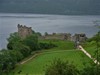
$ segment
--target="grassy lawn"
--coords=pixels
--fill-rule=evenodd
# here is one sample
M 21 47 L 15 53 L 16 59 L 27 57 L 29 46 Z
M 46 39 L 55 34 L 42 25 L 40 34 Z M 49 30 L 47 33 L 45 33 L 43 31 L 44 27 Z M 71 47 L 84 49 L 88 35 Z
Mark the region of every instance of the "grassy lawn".
M 85 50 L 89 53 L 94 57 L 95 54 L 97 49 L 96 47 L 96 43 L 90 42 L 86 42 L 83 46 Z
M 64 40 L 39 40 L 39 42 L 48 43 L 52 43 L 56 45 L 58 47 L 56 47 L 52 49 L 49 50 L 65 50 L 74 49 L 74 43 L 70 41 Z
M 96 53 L 96 47 L 94 46 L 86 48 L 85 48 L 87 51 L 88 52 L 94 57 Z
M 16 68 L 12 71 L 11 71 L 9 75 L 27 75 L 27 74 L 30 75 L 44 75 L 45 71 L 48 66 L 49 65 L 50 65 L 53 60 L 58 59 L 60 58 L 62 61 L 66 61 L 68 60 L 69 62 L 74 64 L 74 66 L 75 64 L 77 68 L 81 70 L 84 66 L 83 64 L 85 64 L 89 65 L 90 60 L 91 61 L 84 53 L 79 50 L 74 49 L 74 43 L 69 41 L 53 40 L 39 40 L 39 42 L 49 43 L 50 42 L 55 44 L 56 45 L 58 46 L 56 47 L 51 49 L 45 50 L 40 51 L 43 52 L 34 58 L 23 64 L 16 66 Z M 20 71 L 23 71 L 19 74 L 17 73 Z
M 80 51 L 78 50 L 64 50 L 54 51 L 50 50 L 52 51 L 44 52 L 33 59 L 22 65 L 17 66 L 15 70 L 12 71 L 15 73 L 14 75 L 26 75 L 28 72 L 28 75 L 44 75 L 45 70 L 47 66 L 48 65 L 55 59 L 59 58 L 64 61 L 68 60 L 69 62 L 73 62 L 73 64 L 74 64 L 78 67 L 76 68 L 82 69 L 83 67 L 83 63 L 87 63 L 91 60 Z M 21 70 L 22 71 L 21 74 L 19 74 L 17 73 Z M 10 75 L 13 75 L 13 74 L 10 73 Z

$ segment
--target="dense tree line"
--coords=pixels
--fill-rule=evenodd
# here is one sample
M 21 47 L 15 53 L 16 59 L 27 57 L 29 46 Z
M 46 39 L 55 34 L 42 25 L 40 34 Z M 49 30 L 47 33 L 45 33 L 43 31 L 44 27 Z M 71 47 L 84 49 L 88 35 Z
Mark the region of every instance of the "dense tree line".
M 4 49 L 0 51 L 0 75 L 3 73 L 4 73 L 8 74 L 10 70 L 14 69 L 17 63 L 21 61 L 23 59 L 32 54 L 33 51 L 38 51 L 44 49 L 49 49 L 57 46 L 53 45 L 55 44 L 49 43 L 41 43 L 43 42 L 39 43 L 38 38 L 39 35 L 40 37 L 40 33 L 35 33 L 35 31 L 32 35 L 28 36 L 24 39 L 22 39 L 19 37 L 17 32 L 10 34 L 10 37 L 6 40 L 8 40 L 7 49 Z

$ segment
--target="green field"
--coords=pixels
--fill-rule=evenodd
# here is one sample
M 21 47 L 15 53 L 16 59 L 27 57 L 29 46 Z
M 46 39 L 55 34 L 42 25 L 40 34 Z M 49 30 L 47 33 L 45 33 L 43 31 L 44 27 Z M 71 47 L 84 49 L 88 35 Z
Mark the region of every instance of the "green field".
M 64 40 L 65 41 L 61 40 L 41 40 L 38 42 L 48 43 L 52 43 L 56 45 L 58 47 L 56 47 L 52 49 L 49 50 L 65 50 L 74 49 L 74 43 L 73 42 Z
M 63 50 L 59 51 L 61 50 L 57 51 L 52 51 L 44 52 L 40 55 L 39 55 L 33 59 L 22 65 L 17 66 L 17 68 L 12 72 L 16 73 L 14 74 L 17 75 L 20 70 L 22 71 L 21 74 L 18 75 L 24 75 L 28 73 L 29 75 L 33 75 L 31 74 L 36 75 L 40 75 L 44 74 L 45 70 L 48 64 L 49 65 L 52 61 L 53 60 L 59 58 L 65 61 L 68 60 L 69 62 L 73 62 L 79 69 L 82 69 L 83 68 L 83 64 L 84 62 L 87 63 L 89 62 L 89 58 L 86 57 L 81 51 L 75 50 L 71 51 L 73 50 L 65 50 L 67 51 Z
M 84 49 L 94 57 L 97 49 L 96 44 L 96 43 L 92 41 L 93 42 L 87 42 L 83 45 Z
M 28 75 L 26 74 L 31 75 L 44 75 L 45 71 L 48 66 L 53 60 L 58 59 L 60 58 L 62 61 L 66 61 L 68 60 L 69 62 L 74 64 L 79 69 L 81 69 L 85 66 L 82 64 L 86 64 L 89 65 L 90 60 L 84 53 L 79 50 L 74 49 L 74 44 L 72 42 L 66 41 L 57 41 L 59 40 L 53 41 L 48 40 L 44 41 L 43 40 L 40 42 L 51 42 L 57 45 L 59 47 L 52 48 L 54 49 L 45 50 L 41 51 L 41 54 L 40 54 L 31 60 L 30 60 L 27 62 L 23 64 L 17 65 L 17 67 L 13 70 L 10 72 L 10 75 Z M 19 74 L 17 73 L 20 71 L 23 71 Z

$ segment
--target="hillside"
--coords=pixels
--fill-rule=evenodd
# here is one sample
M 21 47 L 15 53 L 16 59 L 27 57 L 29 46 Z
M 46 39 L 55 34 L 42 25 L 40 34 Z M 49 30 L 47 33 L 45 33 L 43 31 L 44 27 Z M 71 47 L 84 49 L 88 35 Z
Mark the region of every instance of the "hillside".
M 73 15 L 100 15 L 100 0 L 0 0 L 0 12 L 3 13 L 3 12 L 8 13 L 30 13 L 45 14 L 65 14 L 70 15 L 68 14 Z
M 37 56 L 36 56 L 30 60 L 23 64 L 18 64 L 15 69 L 10 72 L 10 73 L 8 74 L 13 75 L 14 72 L 14 75 L 27 75 L 27 74 L 30 75 L 45 75 L 45 71 L 52 61 L 56 59 L 61 59 L 63 61 L 67 61 L 67 60 L 71 63 L 72 63 L 80 70 L 82 70 L 84 67 L 83 63 L 87 63 L 85 64 L 87 65 L 91 64 L 88 62 L 92 61 L 82 52 L 80 50 L 74 49 L 74 45 L 73 42 L 68 41 L 56 40 L 40 40 L 40 42 L 44 42 L 46 43 L 51 42 L 55 44 L 56 46 L 57 44 L 57 47 L 50 49 L 46 50 L 42 50 L 40 53 L 38 52 Z M 28 59 L 30 58 L 26 58 L 26 59 L 22 61 L 22 62 L 27 60 Z M 19 74 L 18 73 L 20 71 L 22 72 Z M 35 55 L 30 55 L 33 56 Z

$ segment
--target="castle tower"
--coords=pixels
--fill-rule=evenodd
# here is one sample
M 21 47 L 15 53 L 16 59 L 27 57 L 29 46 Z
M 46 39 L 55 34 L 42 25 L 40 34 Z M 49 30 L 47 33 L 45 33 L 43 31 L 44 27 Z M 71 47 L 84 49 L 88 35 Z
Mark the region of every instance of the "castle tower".
M 17 28 L 18 26 L 18 35 L 23 39 L 30 35 L 32 35 L 32 28 L 30 27 L 23 26 L 19 24 L 18 24 Z

